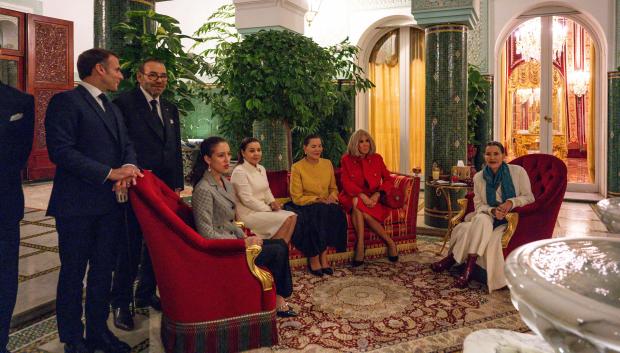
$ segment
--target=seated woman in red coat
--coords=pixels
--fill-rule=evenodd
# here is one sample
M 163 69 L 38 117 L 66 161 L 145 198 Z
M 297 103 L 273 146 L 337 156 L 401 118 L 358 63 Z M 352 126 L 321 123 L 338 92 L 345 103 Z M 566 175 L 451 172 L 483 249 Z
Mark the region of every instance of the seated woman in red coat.
M 353 268 L 362 265 L 364 261 L 364 230 L 366 225 L 386 242 L 388 249 L 388 259 L 393 262 L 398 261 L 398 252 L 396 244 L 386 232 L 382 223 L 389 214 L 389 208 L 379 202 L 382 191 L 386 192 L 394 187 L 394 182 L 381 156 L 376 153 L 374 141 L 368 132 L 360 129 L 351 136 L 348 144 L 347 153 L 341 158 L 341 178 L 343 190 L 339 193 L 339 200 L 342 205 L 351 215 L 352 222 L 357 235 L 355 254 L 352 264 Z

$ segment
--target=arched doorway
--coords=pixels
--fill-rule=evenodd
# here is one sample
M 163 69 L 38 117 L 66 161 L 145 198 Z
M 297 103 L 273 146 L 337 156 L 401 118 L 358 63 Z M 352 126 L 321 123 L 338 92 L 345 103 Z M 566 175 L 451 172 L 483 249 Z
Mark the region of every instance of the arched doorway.
M 368 76 L 376 86 L 363 97 L 366 108 L 362 123 L 357 126 L 367 128 L 374 138 L 377 145 L 377 150 L 383 157 L 390 170 L 400 172 L 410 172 L 412 168 L 424 168 L 424 102 L 425 96 L 424 31 L 410 26 L 395 26 L 386 30 L 369 42 L 366 51 L 368 55 L 364 58 Z
M 569 171 L 569 191 L 597 192 L 601 172 L 597 167 L 597 156 L 601 151 L 601 144 L 596 141 L 601 138 L 596 128 L 601 112 L 596 103 L 600 102 L 597 78 L 600 51 L 593 34 L 576 18 L 550 15 L 531 16 L 513 28 L 505 40 L 498 56 L 499 75 L 498 79 L 499 89 L 499 140 L 506 145 L 509 159 L 532 153 L 550 153 L 565 161 Z

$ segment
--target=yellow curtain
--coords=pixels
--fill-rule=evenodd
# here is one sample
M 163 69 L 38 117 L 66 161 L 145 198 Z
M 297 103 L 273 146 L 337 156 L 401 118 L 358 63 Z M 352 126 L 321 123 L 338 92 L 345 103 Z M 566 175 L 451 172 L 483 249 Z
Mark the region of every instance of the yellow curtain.
M 410 113 L 409 136 L 410 151 L 409 156 L 409 164 L 411 168 L 418 167 L 422 169 L 422 175 L 424 175 L 425 147 L 425 53 L 424 32 L 417 29 L 411 28 L 410 34 L 411 38 L 410 88 Z
M 387 33 L 375 46 L 371 55 L 369 66 L 369 78 L 377 86 L 370 90 L 370 104 L 369 131 L 373 137 L 377 148 L 377 152 L 383 156 L 386 165 L 389 170 L 398 171 L 400 158 L 399 99 L 399 38 L 398 29 Z
M 515 155 L 512 144 L 511 145 L 512 139 L 511 133 L 512 129 L 512 106 L 509 102 L 508 95 L 508 90 L 507 88 L 508 84 L 506 56 L 506 45 L 504 45 L 504 49 L 502 50 L 500 68 L 501 68 L 500 81 L 500 141 L 505 147 L 511 156 Z
M 588 113 L 586 125 L 587 162 L 589 177 L 592 184 L 595 180 L 595 138 L 594 134 L 595 116 L 595 94 L 596 56 L 594 43 L 590 42 L 590 80 L 587 94 L 588 102 Z

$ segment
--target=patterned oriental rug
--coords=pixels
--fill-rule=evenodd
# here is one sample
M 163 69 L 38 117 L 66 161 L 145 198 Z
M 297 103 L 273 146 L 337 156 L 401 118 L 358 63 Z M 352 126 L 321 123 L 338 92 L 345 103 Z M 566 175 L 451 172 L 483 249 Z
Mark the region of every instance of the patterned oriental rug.
M 393 264 L 384 259 L 369 261 L 359 268 L 337 267 L 333 276 L 315 277 L 303 270 L 294 271 L 294 292 L 289 301 L 299 314 L 298 318 L 278 319 L 280 342 L 277 347 L 256 350 L 252 352 L 456 352 L 462 350 L 462 343 L 468 334 L 479 329 L 494 328 L 525 332 L 529 331 L 510 301 L 509 291 L 505 289 L 489 294 L 485 286 L 473 281 L 468 289 L 456 289 L 451 286 L 457 273 L 433 273 L 428 266 L 439 257 L 434 254 L 440 249 L 440 240 L 423 236 L 418 238 L 418 251 L 412 254 L 401 255 L 399 263 Z M 58 342 L 55 316 L 48 315 L 36 322 L 12 332 L 10 348 L 17 352 L 62 352 L 62 345 Z M 132 345 L 132 352 L 162 352 L 158 336 L 160 315 L 153 311 L 138 310 L 137 325 L 144 328 L 137 332 L 122 332 L 124 339 Z
M 499 328 L 522 332 L 529 331 L 510 301 L 509 291 L 505 289 L 489 294 L 486 286 L 473 281 L 468 289 L 454 289 L 452 283 L 457 273 L 433 273 L 428 265 L 438 258 L 439 243 L 433 238 L 419 237 L 418 242 L 419 252 L 402 256 L 398 263 L 393 264 L 385 260 L 375 260 L 357 268 L 337 268 L 334 276 L 319 278 L 300 271 L 295 272 L 294 295 L 288 300 L 300 312 L 298 317 L 279 321 L 280 350 L 302 350 L 308 352 L 449 352 L 461 350 L 464 338 L 473 331 L 486 328 Z

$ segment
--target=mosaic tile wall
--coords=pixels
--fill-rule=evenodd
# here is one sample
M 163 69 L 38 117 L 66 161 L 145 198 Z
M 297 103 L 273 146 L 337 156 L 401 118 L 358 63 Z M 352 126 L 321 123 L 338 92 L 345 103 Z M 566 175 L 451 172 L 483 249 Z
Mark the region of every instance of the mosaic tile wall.
M 467 134 L 467 28 L 463 25 L 437 25 L 426 28 L 426 110 L 425 114 L 426 140 L 425 168 L 426 172 L 426 180 L 431 180 L 432 165 L 435 161 L 442 170 L 442 174 L 449 173 L 451 167 L 457 164 L 458 160 L 466 161 Z M 430 226 L 446 228 L 446 221 L 435 216 L 446 214 L 447 206 L 444 200 L 436 195 L 434 188 L 428 186 L 425 190 L 425 223 Z M 452 198 L 454 208 L 456 206 L 456 199 L 458 195 Z
M 290 170 L 291 161 L 291 157 L 287 151 L 289 152 L 288 133 L 283 124 L 272 120 L 264 120 L 253 122 L 253 137 L 257 138 L 261 143 L 261 147 L 263 152 L 260 164 L 264 166 L 266 170 L 270 171 L 285 170 Z
M 480 7 L 479 20 L 473 30 L 468 31 L 467 37 L 467 43 L 468 51 L 467 58 L 469 63 L 478 66 L 481 73 L 485 73 L 489 72 L 488 46 L 489 36 L 489 0 L 480 0 Z
M 493 75 L 484 75 L 484 77 L 490 84 L 490 86 L 486 93 L 488 103 L 484 118 L 483 119 L 479 119 L 476 134 L 476 138 L 479 142 L 481 147 L 478 150 L 474 159 L 476 168 L 479 171 L 484 162 L 484 153 L 483 148 L 486 143 L 493 140 L 493 104 L 494 100 L 493 93 Z
M 94 46 L 109 49 L 116 52 L 118 48 L 123 45 L 123 37 L 113 32 L 113 27 L 120 22 L 124 21 L 126 12 L 132 10 L 148 10 L 155 9 L 155 0 L 94 0 Z M 150 29 L 154 31 L 154 26 Z
M 620 197 L 620 71 L 608 72 L 608 159 L 608 178 L 607 182 L 608 196 Z

